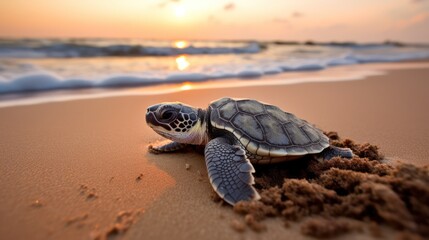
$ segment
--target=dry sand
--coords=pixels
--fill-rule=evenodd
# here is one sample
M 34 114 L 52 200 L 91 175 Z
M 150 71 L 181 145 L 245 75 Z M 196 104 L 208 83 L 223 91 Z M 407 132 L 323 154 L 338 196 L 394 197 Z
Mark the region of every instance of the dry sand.
M 2 239 L 89 239 L 116 236 L 127 239 L 278 239 L 282 238 L 307 239 L 299 230 L 299 224 L 292 223 L 287 229 L 279 219 L 266 219 L 267 231 L 258 233 L 243 227 L 239 216 L 228 206 L 220 206 L 211 199 L 212 191 L 208 181 L 203 156 L 197 153 L 181 153 L 162 155 L 152 155 L 147 152 L 147 144 L 161 139 L 144 124 L 144 117 L 147 106 L 158 102 L 169 101 L 180 101 L 204 108 L 210 101 L 224 96 L 253 98 L 274 104 L 307 120 L 328 131 L 335 130 L 342 136 L 354 139 L 358 142 L 368 142 L 378 145 L 386 157 L 393 161 L 400 159 L 420 166 L 429 164 L 429 115 L 427 108 L 429 101 L 429 69 L 405 69 L 388 70 L 386 75 L 372 77 L 359 81 L 327 83 L 315 83 L 281 86 L 267 86 L 194 90 L 160 95 L 117 97 L 0 108 L 0 235 Z M 374 238 L 374 234 L 364 231 L 346 235 L 344 239 Z M 396 233 L 382 226 L 384 238 L 391 237 Z M 238 233 L 232 226 L 245 229 L 243 233 Z

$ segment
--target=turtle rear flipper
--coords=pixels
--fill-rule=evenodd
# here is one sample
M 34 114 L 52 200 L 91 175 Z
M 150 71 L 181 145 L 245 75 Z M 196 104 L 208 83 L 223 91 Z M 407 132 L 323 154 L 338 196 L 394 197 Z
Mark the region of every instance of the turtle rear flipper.
M 241 147 L 230 144 L 227 138 L 218 137 L 212 140 L 206 145 L 205 152 L 205 159 L 208 171 L 209 178 L 212 186 L 219 196 L 232 205 L 242 200 L 246 200 L 259 199 L 260 197 L 256 190 L 253 188 L 254 180 L 252 173 L 255 171 L 249 160 L 246 157 L 245 151 Z
M 321 160 L 329 160 L 334 157 L 351 158 L 349 159 L 353 158 L 354 155 L 351 149 L 347 148 L 342 148 L 334 146 L 330 146 L 324 150 L 319 154 L 317 154 L 317 158 L 321 158 Z

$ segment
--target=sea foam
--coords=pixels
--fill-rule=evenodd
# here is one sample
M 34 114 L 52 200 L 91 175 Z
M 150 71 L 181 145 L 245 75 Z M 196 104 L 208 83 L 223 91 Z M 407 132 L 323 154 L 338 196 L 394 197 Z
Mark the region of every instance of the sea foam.
M 342 65 L 349 65 L 376 62 L 389 62 L 429 58 L 429 47 L 424 47 L 381 45 L 321 45 L 313 46 L 250 42 L 229 43 L 225 42 L 196 42 L 182 48 L 172 47 L 171 43 L 145 42 L 122 42 L 112 41 L 106 42 L 95 40 L 83 40 L 75 42 L 70 40 L 19 40 L 11 41 L 0 40 L 0 93 L 11 93 L 60 89 L 97 88 L 152 85 L 169 83 L 192 82 L 231 78 L 253 78 L 286 72 L 303 71 L 316 71 L 331 67 Z M 174 64 L 186 64 L 180 68 Z
M 120 57 L 143 56 L 172 56 L 184 54 L 193 55 L 210 54 L 208 55 L 223 54 L 240 54 L 259 53 L 262 48 L 260 43 L 253 42 L 230 46 L 196 46 L 190 45 L 186 47 L 180 48 L 172 46 L 153 46 L 141 44 L 133 44 L 129 45 L 125 44 L 116 44 L 104 46 L 100 46 L 96 44 L 82 43 L 78 44 L 65 42 L 55 42 L 48 44 L 44 44 L 40 43 L 35 45 L 29 45 L 15 44 L 2 45 L 0 40 L 0 57 L 5 58 L 68 58 L 91 57 L 122 56 Z

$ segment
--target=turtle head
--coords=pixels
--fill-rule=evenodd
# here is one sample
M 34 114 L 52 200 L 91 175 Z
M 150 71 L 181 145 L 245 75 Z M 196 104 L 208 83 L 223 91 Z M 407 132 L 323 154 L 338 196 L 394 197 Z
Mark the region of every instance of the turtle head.
M 151 106 L 147 109 L 146 118 L 147 124 L 156 132 L 162 136 L 179 143 L 198 144 L 205 144 L 206 136 L 206 130 L 204 122 L 205 111 L 201 109 L 195 108 L 179 102 L 172 103 L 162 103 Z

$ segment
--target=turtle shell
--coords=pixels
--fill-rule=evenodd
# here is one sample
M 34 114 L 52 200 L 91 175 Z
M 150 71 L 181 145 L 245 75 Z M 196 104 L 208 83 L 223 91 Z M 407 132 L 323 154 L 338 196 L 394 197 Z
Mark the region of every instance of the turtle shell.
M 249 152 L 257 155 L 274 157 L 293 156 L 298 156 L 319 153 L 329 146 L 329 139 L 322 131 L 306 121 L 301 119 L 290 113 L 286 112 L 275 106 L 262 103 L 258 101 L 249 99 L 241 99 L 223 98 L 212 102 L 209 106 L 211 126 L 216 129 L 221 129 L 231 132 Z

